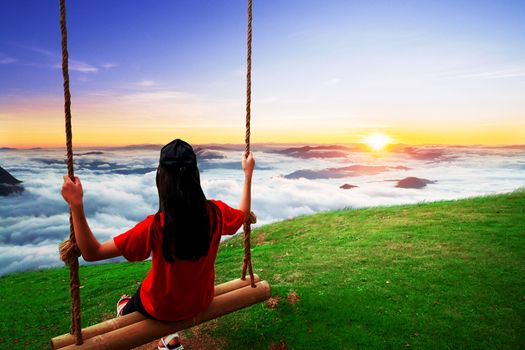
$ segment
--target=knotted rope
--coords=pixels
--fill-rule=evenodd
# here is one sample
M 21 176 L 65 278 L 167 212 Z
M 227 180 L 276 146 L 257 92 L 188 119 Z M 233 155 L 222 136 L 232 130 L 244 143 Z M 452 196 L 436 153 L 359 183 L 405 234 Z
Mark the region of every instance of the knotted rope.
M 80 304 L 78 264 L 78 258 L 81 254 L 76 242 L 72 217 L 70 210 L 69 224 L 70 222 L 70 238 L 59 245 L 60 257 L 69 267 L 70 271 L 70 289 L 72 312 L 72 321 L 70 333 L 76 335 L 76 344 L 79 345 L 83 343 L 81 331 L 80 308 Z M 65 0 L 60 0 L 60 24 L 62 39 L 62 71 L 63 75 L 65 122 L 66 137 L 67 159 L 68 175 L 73 182 L 74 180 L 71 120 L 71 96 L 69 88 L 68 58 L 67 41 L 66 15 Z
M 252 43 L 252 0 L 248 0 L 248 20 L 247 43 L 247 53 L 246 94 L 246 114 L 245 153 L 246 157 L 250 151 L 250 130 L 251 108 L 251 65 Z M 255 287 L 254 277 L 251 259 L 251 244 L 250 240 L 251 228 L 251 223 L 255 223 L 255 216 L 252 212 L 243 226 L 244 236 L 244 257 L 242 271 L 242 279 L 245 280 L 247 271 L 248 270 L 251 280 L 251 286 Z

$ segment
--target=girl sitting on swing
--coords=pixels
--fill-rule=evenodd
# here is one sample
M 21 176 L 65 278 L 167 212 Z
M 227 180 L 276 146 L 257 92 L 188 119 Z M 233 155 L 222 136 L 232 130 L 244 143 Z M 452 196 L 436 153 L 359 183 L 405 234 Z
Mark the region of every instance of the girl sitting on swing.
M 61 193 L 71 209 L 76 239 L 83 257 L 87 261 L 96 261 L 123 256 L 129 261 L 143 261 L 151 255 L 153 263 L 148 274 L 133 296 L 123 295 L 117 303 L 117 312 L 119 316 L 138 311 L 147 317 L 162 321 L 172 322 L 193 317 L 207 308 L 214 297 L 214 264 L 222 235 L 233 235 L 250 216 L 250 187 L 255 162 L 252 154 L 244 155 L 242 159 L 242 167 L 245 174 L 245 179 L 239 209 L 235 209 L 218 200 L 207 200 L 201 187 L 196 155 L 190 145 L 180 139 L 176 139 L 162 148 L 156 176 L 156 182 L 159 198 L 159 211 L 140 222 L 136 226 L 104 243 L 98 241 L 91 231 L 83 210 L 83 193 L 81 181 L 77 176 L 74 182 L 66 175 Z M 178 335 L 175 333 L 159 340 L 158 350 L 173 349 L 182 350 Z

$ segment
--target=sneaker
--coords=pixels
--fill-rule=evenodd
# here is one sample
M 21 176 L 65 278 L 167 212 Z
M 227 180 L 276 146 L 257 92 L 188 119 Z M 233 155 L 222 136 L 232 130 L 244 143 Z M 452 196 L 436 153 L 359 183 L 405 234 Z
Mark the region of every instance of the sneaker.
M 131 298 L 129 295 L 125 294 L 121 296 L 117 303 L 116 311 L 117 317 L 123 316 L 122 315 L 122 313 L 124 308 L 131 299 Z
M 184 348 L 180 342 L 179 339 L 179 335 L 178 333 L 174 333 L 160 339 L 159 343 L 158 350 L 184 350 Z

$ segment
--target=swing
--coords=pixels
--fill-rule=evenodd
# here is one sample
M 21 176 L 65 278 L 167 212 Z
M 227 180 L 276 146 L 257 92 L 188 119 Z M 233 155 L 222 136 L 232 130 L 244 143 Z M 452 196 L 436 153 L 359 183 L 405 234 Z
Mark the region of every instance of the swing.
M 70 268 L 70 289 L 72 309 L 72 319 L 70 333 L 52 338 L 50 344 L 52 349 L 119 349 L 126 350 L 149 342 L 171 333 L 179 331 L 219 317 L 268 299 L 272 293 L 268 281 L 261 281 L 259 277 L 253 274 L 250 249 L 250 242 L 251 224 L 255 222 L 255 216 L 252 212 L 250 218 L 243 224 L 244 238 L 244 255 L 241 278 L 217 285 L 215 289 L 215 297 L 207 309 L 192 318 L 174 322 L 162 322 L 150 319 L 137 312 L 113 319 L 82 329 L 80 319 L 80 305 L 78 265 L 78 259 L 81 253 L 76 243 L 71 212 L 70 215 L 70 237 L 60 245 L 60 257 Z M 62 38 L 62 69 L 64 84 L 64 101 L 68 176 L 74 181 L 71 121 L 71 97 L 69 87 L 67 36 L 65 0 L 60 0 L 60 22 Z M 250 153 L 251 81 L 252 6 L 252 0 L 248 0 L 247 64 L 245 153 Z

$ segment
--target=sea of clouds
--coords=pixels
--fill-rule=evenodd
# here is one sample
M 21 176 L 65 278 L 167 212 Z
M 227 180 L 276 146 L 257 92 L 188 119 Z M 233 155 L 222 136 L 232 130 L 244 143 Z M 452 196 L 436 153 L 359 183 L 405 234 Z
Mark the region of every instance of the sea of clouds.
M 509 192 L 525 186 L 525 146 L 488 147 L 438 146 L 394 146 L 389 152 L 373 153 L 358 145 L 298 147 L 271 145 L 258 145 L 253 148 L 257 164 L 254 177 L 252 206 L 258 217 L 258 225 L 326 210 L 426 202 L 445 199 L 455 199 L 497 193 Z M 59 192 L 66 170 L 63 149 L 8 150 L 0 150 L 0 165 L 23 183 L 24 191 L 20 194 L 0 198 L 0 276 L 16 271 L 44 268 L 63 265 L 58 256 L 57 245 L 69 235 L 68 209 Z M 159 146 L 77 150 L 75 157 L 76 174 L 83 181 L 86 214 L 92 230 L 101 242 L 133 227 L 137 222 L 157 211 L 158 203 L 155 176 Z M 243 146 L 208 145 L 197 147 L 202 186 L 208 198 L 220 199 L 233 206 L 238 205 L 242 187 L 243 175 L 240 163 Z M 409 188 L 397 187 L 398 181 L 409 176 L 431 181 L 423 188 Z M 340 189 L 343 184 L 358 186 L 350 189 Z

